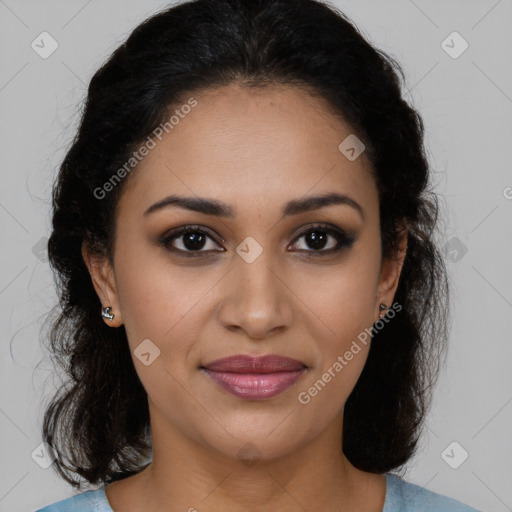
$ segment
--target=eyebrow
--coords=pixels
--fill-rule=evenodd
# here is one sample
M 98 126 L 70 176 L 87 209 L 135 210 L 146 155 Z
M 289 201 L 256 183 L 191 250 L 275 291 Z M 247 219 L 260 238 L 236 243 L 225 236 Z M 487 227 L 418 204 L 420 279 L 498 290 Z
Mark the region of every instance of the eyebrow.
M 152 205 L 144 212 L 143 216 L 145 217 L 153 213 L 169 207 L 177 207 L 204 214 L 228 218 L 234 218 L 234 210 L 230 205 L 218 200 L 200 197 L 190 197 L 170 195 Z M 291 216 L 311 211 L 332 205 L 347 205 L 355 209 L 364 220 L 364 211 L 360 204 L 350 197 L 344 194 L 336 193 L 329 193 L 324 195 L 315 195 L 289 201 L 284 207 L 282 211 L 283 216 Z

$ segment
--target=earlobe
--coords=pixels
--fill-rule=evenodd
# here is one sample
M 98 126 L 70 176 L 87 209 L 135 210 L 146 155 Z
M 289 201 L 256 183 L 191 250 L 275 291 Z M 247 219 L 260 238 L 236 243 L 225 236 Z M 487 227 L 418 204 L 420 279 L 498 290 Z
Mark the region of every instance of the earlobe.
M 392 304 L 397 289 L 405 258 L 407 251 L 407 235 L 408 231 L 406 227 L 402 232 L 398 250 L 394 258 L 384 260 L 382 266 L 378 290 L 376 297 L 377 303 Z
M 113 269 L 107 257 L 99 255 L 91 251 L 85 242 L 83 242 L 81 250 L 84 262 L 88 270 L 95 290 L 101 303 L 101 310 L 97 313 L 101 315 L 109 326 L 117 327 L 122 325 L 122 321 L 115 282 Z M 104 313 L 108 310 L 104 309 L 109 307 L 108 314 Z

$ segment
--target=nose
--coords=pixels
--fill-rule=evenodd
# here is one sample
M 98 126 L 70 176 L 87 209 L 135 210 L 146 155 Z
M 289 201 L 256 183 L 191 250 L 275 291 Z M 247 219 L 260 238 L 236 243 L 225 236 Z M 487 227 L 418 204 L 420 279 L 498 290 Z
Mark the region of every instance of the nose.
M 254 261 L 249 263 L 242 258 L 237 256 L 233 263 L 234 267 L 230 273 L 224 286 L 223 294 L 218 308 L 219 322 L 227 329 L 231 331 L 240 331 L 245 337 L 253 339 L 263 339 L 285 330 L 291 326 L 293 317 L 292 293 L 276 270 L 272 268 L 272 256 L 270 251 L 265 251 Z

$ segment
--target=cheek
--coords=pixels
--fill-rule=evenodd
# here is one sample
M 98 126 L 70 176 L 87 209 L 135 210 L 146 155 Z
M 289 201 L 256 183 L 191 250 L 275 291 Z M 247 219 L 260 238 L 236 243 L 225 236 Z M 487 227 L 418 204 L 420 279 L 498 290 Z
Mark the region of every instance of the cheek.
M 139 339 L 152 338 L 159 342 L 178 332 L 190 313 L 198 306 L 199 311 L 201 298 L 211 286 L 207 275 L 199 276 L 198 272 L 186 271 L 173 264 L 161 253 L 153 247 L 146 250 L 130 250 L 130 244 L 125 244 L 126 248 L 116 261 L 116 282 L 123 319 L 129 340 L 134 343 Z
M 126 258 L 118 263 L 118 289 L 120 305 L 134 367 L 143 386 L 148 394 L 149 399 L 161 405 L 187 406 L 182 387 L 187 380 L 188 365 L 201 322 L 198 316 L 202 313 L 201 298 L 210 287 L 205 283 L 198 286 L 196 280 L 195 287 L 184 278 L 184 273 L 157 265 L 146 265 L 140 260 L 135 264 L 128 265 L 130 255 L 126 252 Z
M 322 405 L 317 413 L 325 419 L 336 413 L 343 405 L 357 382 L 366 362 L 371 342 L 371 327 L 376 319 L 374 311 L 378 261 L 369 250 L 364 256 L 361 252 L 325 275 L 317 274 L 313 282 L 309 276 L 302 281 L 300 294 L 307 299 L 308 332 L 317 346 L 315 367 L 299 391 L 304 393 L 302 403 L 317 401 L 317 406 Z
M 296 391 L 296 398 L 301 409 L 300 416 L 313 420 L 314 430 L 318 433 L 322 431 L 326 425 L 331 424 L 343 410 L 347 400 L 358 380 L 366 362 L 369 349 L 369 346 L 359 342 L 355 345 L 342 343 L 338 344 L 338 350 L 334 350 L 324 358 L 322 367 L 314 369 L 312 373 Z M 341 345 L 345 345 L 342 349 Z
M 172 263 L 154 249 L 130 251 L 127 243 L 126 248 L 116 261 L 116 282 L 121 310 L 133 361 L 140 379 L 150 395 L 172 386 L 172 376 L 184 383 L 190 369 L 196 366 L 199 355 L 197 341 L 201 336 L 201 331 L 211 315 L 212 305 L 210 293 L 221 276 L 217 273 L 200 267 L 184 269 Z M 155 361 L 146 366 L 138 357 L 144 347 L 144 353 L 150 353 L 149 359 Z
M 316 318 L 317 326 L 321 328 L 317 335 L 326 336 L 325 340 L 329 346 L 334 346 L 340 350 L 362 331 L 372 325 L 376 319 L 374 313 L 378 263 L 371 257 L 358 255 L 343 265 L 324 273 L 319 273 L 313 276 L 307 276 L 301 279 L 300 287 L 296 289 L 308 307 L 312 321 Z

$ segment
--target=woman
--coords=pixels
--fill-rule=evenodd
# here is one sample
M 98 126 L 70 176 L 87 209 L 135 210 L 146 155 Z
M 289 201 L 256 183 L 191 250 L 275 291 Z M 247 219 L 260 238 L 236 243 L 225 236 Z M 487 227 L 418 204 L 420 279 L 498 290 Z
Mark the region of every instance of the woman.
M 76 476 L 101 487 L 41 509 L 45 511 L 279 510 L 284 511 L 472 511 L 467 505 L 408 483 L 391 471 L 401 469 L 415 451 L 446 339 L 447 278 L 442 256 L 434 241 L 438 200 L 429 186 L 429 170 L 423 147 L 423 125 L 420 116 L 401 98 L 398 63 L 370 45 L 344 15 L 315 0 L 195 0 L 170 8 L 141 23 L 93 77 L 78 134 L 61 167 L 53 195 L 53 230 L 49 243 L 49 258 L 59 280 L 63 310 L 52 329 L 51 350 L 70 376 L 45 413 L 42 438 L 56 451 L 55 470 L 77 488 Z

